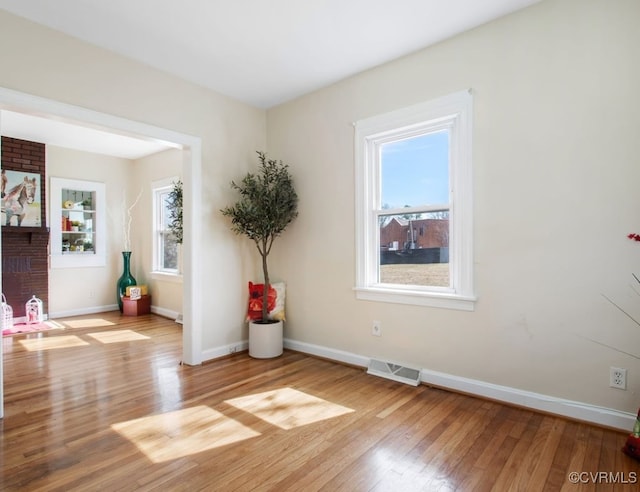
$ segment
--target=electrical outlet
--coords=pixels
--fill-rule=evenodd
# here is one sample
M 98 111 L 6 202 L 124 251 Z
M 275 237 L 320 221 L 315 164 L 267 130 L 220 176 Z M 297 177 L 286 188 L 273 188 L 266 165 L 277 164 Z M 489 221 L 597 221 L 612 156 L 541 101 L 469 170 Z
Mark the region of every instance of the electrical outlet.
M 381 328 L 381 322 L 377 320 L 374 320 L 372 323 L 372 335 L 375 336 L 380 336 L 382 335 Z
M 619 389 L 626 390 L 627 369 L 622 368 L 610 367 L 610 387 Z

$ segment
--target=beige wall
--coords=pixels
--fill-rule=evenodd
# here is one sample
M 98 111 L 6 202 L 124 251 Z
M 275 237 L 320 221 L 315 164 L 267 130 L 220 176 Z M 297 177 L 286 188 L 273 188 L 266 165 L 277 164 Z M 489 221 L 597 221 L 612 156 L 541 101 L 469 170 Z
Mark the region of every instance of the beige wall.
M 195 260 L 202 274 L 203 320 L 202 346 L 205 351 L 244 340 L 245 282 L 257 277 L 256 256 L 249 242 L 233 235 L 218 210 L 234 198 L 227 184 L 255 165 L 256 148 L 291 164 L 301 200 L 299 218 L 275 245 L 271 265 L 274 278 L 287 280 L 287 338 L 367 357 L 390 359 L 453 375 L 631 412 L 637 411 L 640 371 L 639 355 L 640 329 L 603 298 L 603 293 L 640 313 L 629 275 L 639 265 L 640 247 L 625 238 L 627 233 L 639 230 L 640 141 L 635 135 L 640 124 L 637 90 L 640 82 L 637 48 L 640 44 L 640 4 L 635 0 L 546 0 L 533 7 L 273 109 L 268 114 L 134 62 L 0 11 L 0 44 L 13 48 L 0 51 L 0 64 L 13 68 L 0 71 L 0 86 L 189 134 L 202 138 L 202 204 L 197 216 L 202 226 L 202 257 Z M 474 143 L 475 281 L 478 302 L 474 313 L 355 300 L 353 121 L 467 88 L 474 91 Z M 629 368 L 629 391 L 608 389 L 608 367 L 613 365 Z M 371 337 L 371 321 L 381 320 L 383 337 Z
M 448 374 L 635 413 L 640 400 L 640 329 L 604 299 L 603 293 L 640 313 L 640 297 L 631 290 L 631 272 L 640 272 L 640 246 L 626 239 L 626 233 L 640 230 L 639 102 L 640 68 L 638 61 L 640 3 L 635 0 L 549 0 L 404 58 L 366 72 L 268 111 L 268 151 L 291 165 L 301 201 L 299 218 L 274 246 L 272 272 L 288 282 L 286 336 L 293 340 L 371 357 L 389 359 Z M 478 301 L 474 313 L 355 300 L 353 121 L 469 88 L 474 92 L 474 197 L 475 285 Z M 629 391 L 608 388 L 610 365 L 629 369 Z M 382 338 L 370 335 L 373 319 L 382 321 Z
M 140 224 L 132 241 L 136 251 L 140 251 L 143 272 L 140 278 L 136 277 L 139 283 L 143 280 L 148 286 L 152 295 L 153 307 L 161 314 L 169 315 L 170 313 L 176 315 L 183 312 L 183 287 L 182 278 L 171 277 L 150 274 L 153 268 L 153 226 L 152 222 L 153 212 L 153 181 L 167 180 L 171 182 L 182 178 L 182 150 L 168 150 L 135 161 L 133 167 L 133 180 L 137 185 L 136 193 L 143 192 L 138 206 L 135 210 L 135 220 Z
M 131 239 L 132 260 L 131 264 L 132 274 L 140 284 L 147 284 L 152 295 L 154 311 L 171 317 L 183 312 L 182 299 L 182 278 L 166 278 L 150 274 L 153 266 L 152 235 L 153 200 L 152 183 L 157 180 L 182 176 L 182 150 L 169 150 L 136 160 L 129 160 L 48 145 L 47 150 L 47 176 L 100 182 L 105 184 L 107 196 L 107 263 L 105 267 L 76 268 L 52 268 L 49 277 L 50 294 L 49 311 L 54 316 L 64 316 L 78 314 L 88 310 L 96 312 L 102 309 L 109 309 L 116 305 L 116 282 L 122 272 L 122 252 L 124 248 L 123 209 L 130 207 L 140 194 L 140 199 L 132 210 Z
M 0 65 L 12 68 L 0 71 L 0 87 L 14 90 L 152 125 L 202 139 L 202 181 L 196 184 L 201 189 L 202 201 L 197 218 L 202 226 L 202 245 L 204 254 L 194 260 L 202 275 L 201 294 L 207 305 L 202 307 L 204 320 L 217 319 L 216 323 L 202 325 L 202 350 L 238 342 L 247 337 L 244 322 L 246 280 L 253 276 L 255 263 L 244 245 L 231 232 L 218 211 L 232 199 L 229 182 L 254 164 L 255 149 L 264 149 L 266 144 L 265 112 L 101 49 L 0 11 L 0 45 L 12 48 L 0 50 Z
M 116 301 L 116 282 L 122 272 L 122 260 L 121 255 L 123 240 L 121 221 L 121 208 L 123 187 L 128 183 L 132 161 L 125 159 L 72 150 L 48 145 L 46 149 L 47 177 L 47 190 L 50 190 L 50 178 L 55 177 L 100 182 L 105 184 L 108 209 L 107 219 L 106 267 L 72 268 L 51 268 L 49 275 L 49 312 L 53 317 L 100 307 L 112 308 Z M 50 227 L 51 221 L 55 219 L 47 209 L 47 223 Z M 51 199 L 47 198 L 48 208 L 51 208 Z M 131 272 L 135 277 L 137 273 L 135 269 Z

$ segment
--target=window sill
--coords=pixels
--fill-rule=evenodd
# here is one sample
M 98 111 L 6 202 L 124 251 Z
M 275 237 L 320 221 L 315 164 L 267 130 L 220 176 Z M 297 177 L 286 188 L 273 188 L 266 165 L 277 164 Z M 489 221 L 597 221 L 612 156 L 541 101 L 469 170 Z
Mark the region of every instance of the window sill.
M 469 311 L 474 311 L 476 298 L 473 296 L 463 296 L 454 294 L 429 292 L 406 290 L 400 291 L 396 289 L 392 289 L 376 287 L 355 287 L 356 299 L 363 300 L 423 306 Z
M 50 255 L 51 269 L 64 268 L 77 268 L 100 267 L 106 266 L 106 259 L 104 255 L 97 254 L 90 252 L 64 252 Z
M 151 278 L 154 280 L 175 283 L 183 283 L 183 278 L 182 274 L 176 274 L 158 271 L 151 271 Z

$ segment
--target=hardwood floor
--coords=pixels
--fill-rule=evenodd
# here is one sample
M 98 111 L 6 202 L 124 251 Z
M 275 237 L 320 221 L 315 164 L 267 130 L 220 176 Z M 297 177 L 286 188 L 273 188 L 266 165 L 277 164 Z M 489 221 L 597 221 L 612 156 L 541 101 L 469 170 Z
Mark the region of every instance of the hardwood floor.
M 121 317 L 118 312 L 61 320 L 67 329 L 3 338 L 5 381 L 5 417 L 1 422 L 1 490 L 92 491 L 166 490 L 249 491 L 257 490 L 304 491 L 520 490 L 524 491 L 639 490 L 634 478 L 640 473 L 640 465 L 620 452 L 626 434 L 424 386 L 416 388 L 365 374 L 364 369 L 352 368 L 288 351 L 275 360 L 254 360 L 244 352 L 197 367 L 180 366 L 181 340 L 180 326 L 159 316 Z M 577 485 L 570 482 L 569 472 L 583 472 Z

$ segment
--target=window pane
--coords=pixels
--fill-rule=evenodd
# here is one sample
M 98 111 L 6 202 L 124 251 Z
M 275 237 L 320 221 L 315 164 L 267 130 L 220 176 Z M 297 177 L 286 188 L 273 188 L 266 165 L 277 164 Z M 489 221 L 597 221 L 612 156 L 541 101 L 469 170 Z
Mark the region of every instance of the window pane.
M 473 286 L 472 173 L 472 90 L 464 90 L 435 99 L 357 121 L 355 127 L 355 160 L 356 196 L 360 198 L 356 203 L 356 297 L 363 300 L 471 310 L 476 306 Z
M 170 232 L 169 227 L 171 220 L 170 216 L 169 197 L 172 190 L 172 186 L 165 184 L 163 180 L 162 184 L 158 182 L 158 187 L 154 187 L 154 216 L 153 267 L 154 271 L 162 272 L 166 274 L 179 274 L 180 268 L 179 248 L 174 235 Z
M 165 269 L 178 269 L 178 255 L 177 244 L 173 235 L 169 234 L 162 234 L 162 239 L 163 243 L 162 247 L 163 251 L 162 259 L 163 257 L 163 263 L 162 267 Z
M 449 213 L 446 209 L 439 212 L 412 214 L 382 215 L 379 219 L 379 242 L 380 246 L 379 261 L 379 282 L 385 283 L 426 286 L 450 287 L 449 254 Z
M 162 230 L 167 230 L 170 222 L 170 216 L 168 200 L 169 195 L 169 191 L 163 191 L 160 195 L 162 207 L 161 208 L 161 226 Z
M 406 206 L 416 206 L 449 203 L 449 131 L 440 131 L 382 145 L 381 152 L 381 203 L 383 208 L 400 208 Z

